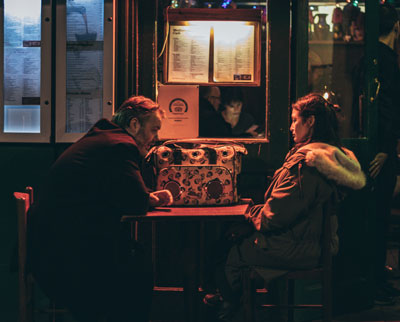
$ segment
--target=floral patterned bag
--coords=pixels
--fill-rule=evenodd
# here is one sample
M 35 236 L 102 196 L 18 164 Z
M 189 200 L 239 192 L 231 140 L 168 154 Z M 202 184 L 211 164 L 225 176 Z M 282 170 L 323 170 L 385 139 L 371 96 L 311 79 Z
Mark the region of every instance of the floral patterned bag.
M 208 140 L 202 139 L 191 139 L 189 140 L 169 140 L 151 150 L 153 162 L 157 172 L 156 177 L 156 190 L 166 189 L 170 190 L 174 198 L 173 205 L 180 206 L 213 205 L 228 205 L 238 202 L 237 187 L 237 176 L 241 170 L 242 155 L 248 154 L 246 148 L 241 144 L 223 141 Z

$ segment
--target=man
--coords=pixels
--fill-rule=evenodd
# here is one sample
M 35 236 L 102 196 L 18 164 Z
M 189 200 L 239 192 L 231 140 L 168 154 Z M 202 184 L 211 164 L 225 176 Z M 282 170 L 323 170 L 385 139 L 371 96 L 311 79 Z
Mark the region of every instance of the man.
M 231 137 L 232 133 L 231 126 L 223 118 L 219 110 L 219 108 L 221 101 L 221 96 L 220 89 L 215 86 L 209 87 L 200 87 L 199 112 L 199 137 Z
M 392 198 L 396 180 L 396 164 L 397 154 L 396 150 L 397 140 L 400 136 L 400 74 L 395 47 L 399 40 L 400 28 L 398 15 L 395 8 L 388 4 L 380 5 L 379 43 L 378 46 L 378 60 L 380 89 L 378 99 L 378 140 L 377 153 L 374 158 L 370 163 L 369 173 L 374 182 L 374 192 L 376 196 L 377 209 L 376 220 L 376 234 L 375 275 L 376 287 L 375 304 L 394 304 L 392 296 L 400 295 L 400 290 L 393 288 L 391 284 L 387 283 L 385 274 L 386 254 L 386 238 Z
M 113 117 L 111 122 L 105 119 L 100 120 L 81 139 L 71 146 L 60 156 L 52 167 L 37 201 L 30 209 L 28 230 L 29 248 L 29 265 L 35 279 L 49 298 L 68 308 L 78 321 L 87 322 L 95 321 L 120 322 L 147 321 L 151 303 L 152 285 L 151 263 L 146 262 L 142 250 L 136 246 L 132 246 L 120 223 L 121 216 L 125 214 L 145 215 L 150 207 L 172 204 L 172 194 L 166 190 L 149 192 L 144 183 L 140 170 L 142 159 L 157 136 L 160 129 L 163 112 L 155 102 L 142 96 L 127 99 Z

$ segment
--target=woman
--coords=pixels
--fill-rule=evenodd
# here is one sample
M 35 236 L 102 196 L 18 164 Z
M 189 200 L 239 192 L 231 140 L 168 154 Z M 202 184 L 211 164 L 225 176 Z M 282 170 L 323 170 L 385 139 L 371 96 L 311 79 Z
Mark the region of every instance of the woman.
M 354 154 L 349 150 L 342 147 L 338 135 L 338 124 L 335 107 L 318 94 L 310 94 L 301 98 L 292 105 L 292 123 L 290 128 L 296 145 L 288 153 L 281 168 L 276 171 L 269 187 L 265 194 L 265 204 L 253 206 L 247 218 L 253 227 L 250 236 L 244 238 L 230 249 L 223 270 L 225 274 L 216 274 L 217 285 L 221 292 L 225 308 L 230 306 L 226 304 L 238 301 L 240 294 L 242 268 L 252 268 L 268 282 L 292 269 L 305 269 L 317 266 L 320 258 L 320 238 L 322 227 L 323 205 L 328 201 L 337 202 L 340 191 L 350 189 L 362 189 L 365 185 L 366 179 Z M 338 252 L 337 216 L 332 214 L 332 252 Z
M 243 110 L 243 93 L 240 88 L 230 87 L 221 89 L 221 108 L 222 106 L 221 114 L 225 121 L 231 126 L 232 136 L 235 137 L 256 137 L 259 135 L 256 131 L 258 127 L 255 123 L 253 116 Z

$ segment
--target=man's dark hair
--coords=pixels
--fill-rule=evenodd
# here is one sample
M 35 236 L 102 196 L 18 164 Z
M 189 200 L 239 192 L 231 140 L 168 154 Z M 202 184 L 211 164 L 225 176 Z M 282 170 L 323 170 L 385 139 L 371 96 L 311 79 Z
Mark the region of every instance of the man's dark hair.
M 124 101 L 113 116 L 112 118 L 112 122 L 123 128 L 129 127 L 130 122 L 133 118 L 137 118 L 140 124 L 143 125 L 152 113 L 159 112 L 164 117 L 164 112 L 159 105 L 150 99 L 143 96 L 132 96 Z
M 328 101 L 321 95 L 317 93 L 311 93 L 303 97 L 299 98 L 296 102 L 292 104 L 292 109 L 299 111 L 299 115 L 302 119 L 304 121 L 311 116 L 315 116 L 315 122 L 313 128 L 312 135 L 307 142 L 321 142 L 331 144 L 340 147 L 342 146 L 338 133 L 339 127 L 338 119 L 336 113 L 339 111 L 337 106 L 334 105 Z
M 397 14 L 396 8 L 391 5 L 386 3 L 381 5 L 380 4 L 379 13 L 379 34 L 380 36 L 389 34 L 392 30 L 395 24 L 399 19 L 398 12 Z

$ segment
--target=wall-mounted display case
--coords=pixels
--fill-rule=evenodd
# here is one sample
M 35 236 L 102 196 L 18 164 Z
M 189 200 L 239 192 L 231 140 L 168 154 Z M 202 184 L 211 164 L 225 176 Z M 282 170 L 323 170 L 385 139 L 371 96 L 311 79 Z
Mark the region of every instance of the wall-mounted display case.
M 164 56 L 164 84 L 193 84 L 210 85 L 255 86 L 260 86 L 261 56 L 261 32 L 262 10 L 246 9 L 239 10 L 231 9 L 174 9 L 166 8 L 164 15 L 165 21 L 166 49 Z
M 95 122 L 103 117 L 111 118 L 113 110 L 114 58 L 114 9 L 112 0 L 67 0 L 63 0 L 57 8 L 57 26 L 59 35 L 56 50 L 57 79 L 56 102 L 56 142 L 73 142 L 86 133 Z
M 0 142 L 74 142 L 90 129 L 97 120 L 103 117 L 111 117 L 113 111 L 114 81 L 114 0 L 30 0 L 5 0 L 0 7 L 0 38 L 1 42 L 0 53 L 0 87 Z M 55 50 L 52 50 L 52 40 L 56 37 Z M 57 21 L 55 27 L 52 21 Z
M 21 0 L 5 0 L 1 9 L 0 20 L 0 37 L 1 41 L 0 60 L 0 142 L 49 142 L 51 133 L 51 74 L 51 7 L 47 4 L 42 5 L 42 0 L 33 0 L 28 2 Z

